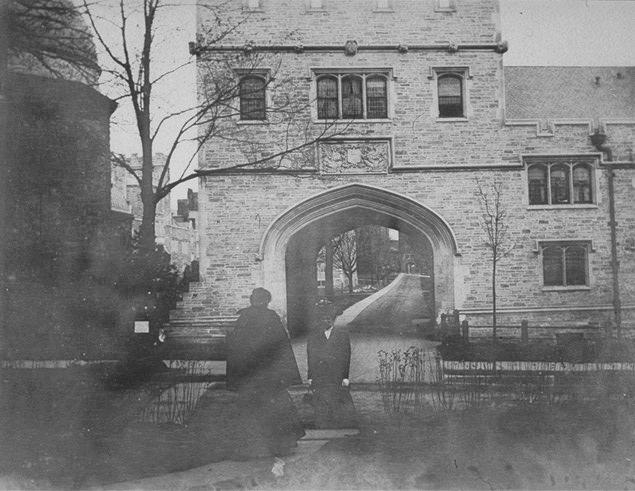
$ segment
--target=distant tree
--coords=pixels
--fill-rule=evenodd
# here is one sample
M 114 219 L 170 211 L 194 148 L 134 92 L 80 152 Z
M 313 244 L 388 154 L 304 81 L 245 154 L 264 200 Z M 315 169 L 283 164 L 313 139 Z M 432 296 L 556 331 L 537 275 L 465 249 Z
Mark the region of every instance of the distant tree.
M 493 182 L 485 184 L 476 178 L 476 193 L 480 206 L 481 219 L 480 224 L 485 236 L 485 246 L 489 249 L 492 268 L 491 278 L 492 298 L 492 305 L 493 339 L 497 340 L 497 294 L 496 287 L 497 267 L 500 260 L 508 255 L 515 246 L 510 241 L 508 233 L 507 212 L 502 197 L 502 182 Z
M 353 293 L 353 279 L 354 275 L 357 271 L 358 265 L 358 253 L 357 230 L 351 230 L 342 233 L 330 239 L 333 250 L 333 261 L 334 267 L 341 269 L 348 279 L 348 285 L 349 293 Z

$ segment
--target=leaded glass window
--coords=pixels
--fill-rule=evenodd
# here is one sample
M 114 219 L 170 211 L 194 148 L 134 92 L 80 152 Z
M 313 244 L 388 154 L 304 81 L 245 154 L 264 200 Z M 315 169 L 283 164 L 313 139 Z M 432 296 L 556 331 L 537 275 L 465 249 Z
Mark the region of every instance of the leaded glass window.
M 585 164 L 579 164 L 574 167 L 573 172 L 573 181 L 574 203 L 592 203 L 593 198 L 592 189 L 592 181 L 591 170 L 589 166 Z
M 386 79 L 383 77 L 371 77 L 366 79 L 367 116 L 370 119 L 376 119 L 387 118 L 387 94 Z
M 551 194 L 551 200 L 552 204 L 567 204 L 570 202 L 569 187 L 569 169 L 567 166 L 559 164 L 552 166 L 550 174 Z
M 543 162 L 529 165 L 527 169 L 529 205 L 555 205 L 588 204 L 594 203 L 595 196 L 592 164 L 577 160 L 561 159 L 547 160 Z
M 255 76 L 246 76 L 240 79 L 240 116 L 241 120 L 264 120 L 266 116 L 265 87 L 265 79 Z
M 362 81 L 360 77 L 354 76 L 348 76 L 341 79 L 342 95 L 342 117 L 345 119 L 360 119 L 363 117 L 362 88 Z
M 543 165 L 534 165 L 528 168 L 529 194 L 529 202 L 532 204 L 547 204 L 548 202 L 547 167 Z
M 462 77 L 452 74 L 438 76 L 437 86 L 438 84 L 438 100 L 439 118 L 464 117 Z
M 317 104 L 317 119 L 387 119 L 389 111 L 388 98 L 388 78 L 386 74 L 379 72 L 360 73 L 344 72 L 340 73 L 325 73 L 318 75 L 316 80 Z
M 588 248 L 586 244 L 566 243 L 561 244 L 550 244 L 542 247 L 543 269 L 543 280 L 545 286 L 583 286 L 588 285 Z
M 334 77 L 326 76 L 318 79 L 317 84 L 317 97 L 318 119 L 338 119 L 338 80 Z

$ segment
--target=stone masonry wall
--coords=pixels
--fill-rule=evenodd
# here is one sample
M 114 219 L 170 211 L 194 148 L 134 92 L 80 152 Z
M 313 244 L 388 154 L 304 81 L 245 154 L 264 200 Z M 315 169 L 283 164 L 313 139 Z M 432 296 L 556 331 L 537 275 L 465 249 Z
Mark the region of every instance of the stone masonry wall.
M 296 159 L 306 171 L 296 176 L 246 173 L 202 178 L 199 194 L 201 222 L 201 272 L 204 288 L 197 293 L 205 314 L 230 314 L 247 303 L 250 290 L 263 281 L 258 255 L 260 243 L 269 225 L 286 210 L 320 192 L 350 183 L 360 183 L 402 194 L 437 212 L 449 225 L 457 239 L 460 254 L 456 307 L 467 312 L 470 318 L 487 325 L 491 299 L 490 268 L 481 230 L 475 179 L 503 183 L 504 201 L 509 217 L 510 236 L 516 247 L 499 265 L 498 298 L 501 324 L 527 318 L 532 322 L 572 322 L 603 321 L 612 315 L 612 282 L 608 209 L 607 169 L 588 139 L 597 122 L 591 118 L 558 123 L 545 132 L 536 121 L 504 121 L 502 55 L 492 50 L 362 51 L 351 57 L 336 47 L 353 38 L 361 44 L 493 43 L 497 38 L 497 2 L 457 0 L 455 12 L 435 12 L 434 2 L 393 1 L 394 13 L 374 12 L 364 0 L 326 2 L 325 13 L 307 13 L 304 2 L 263 0 L 262 12 L 255 12 L 222 44 L 275 43 L 329 44 L 335 47 L 331 51 L 236 56 L 236 68 L 257 64 L 261 68 L 273 68 L 276 77 L 268 88 L 268 99 L 274 107 L 281 94 L 304 105 L 295 114 L 298 127 L 307 128 L 308 134 L 292 131 L 289 146 L 318 135 L 325 125 L 315 121 L 313 68 L 387 68 L 393 74 L 389 86 L 389 120 L 378 122 L 355 122 L 327 129 L 341 139 L 388 139 L 393 147 L 388 171 L 378 174 L 322 175 L 317 152 L 304 151 Z M 597 205 L 536 209 L 528 206 L 527 180 L 523 155 L 582 154 L 599 158 L 595 171 Z M 247 137 L 257 144 L 211 142 L 204 148 L 199 164 L 201 168 L 227 167 L 260 158 L 280 147 L 289 135 L 289 126 L 274 117 L 268 122 L 246 124 L 230 117 L 225 130 Z M 542 258 L 535 241 L 549 239 L 580 239 L 593 241 L 589 261 L 590 288 L 572 291 L 544 291 L 542 284 Z M 633 318 L 635 303 L 635 252 L 627 246 L 635 236 L 634 200 L 635 172 L 632 167 L 616 170 L 615 186 L 620 262 L 620 280 L 624 317 Z M 432 69 L 440 67 L 463 67 L 469 70 L 467 85 L 467 118 L 460 121 L 436 120 Z M 635 124 L 606 124 L 607 137 L 616 161 L 629 161 L 635 139 Z M 225 65 L 226 53 L 204 53 L 199 56 L 200 74 L 222 57 Z M 243 16 L 241 2 L 234 2 L 229 16 Z M 207 21 L 203 9 L 198 9 L 202 27 Z
M 603 186 L 603 204 L 597 208 L 570 210 L 530 210 L 516 198 L 526 192 L 523 171 L 475 171 L 455 173 L 433 172 L 407 174 L 357 177 L 354 182 L 375 186 L 403 194 L 433 209 L 447 221 L 457 237 L 460 253 L 460 262 L 466 271 L 463 281 L 464 301 L 456 306 L 462 310 L 488 310 L 491 304 L 490 265 L 481 229 L 474 178 L 504 182 L 505 201 L 510 218 L 510 236 L 516 247 L 499 265 L 498 286 L 498 305 L 501 310 L 512 309 L 516 311 L 566 308 L 572 311 L 581 308 L 595 307 L 599 310 L 610 308 L 612 299 L 612 277 L 610 263 L 610 246 L 606 207 L 606 192 Z M 213 217 L 212 226 L 203 239 L 205 244 L 203 276 L 215 311 L 226 314 L 245 304 L 251 289 L 262 282 L 261 270 L 257 259 L 261 240 L 267 226 L 281 213 L 310 196 L 352 181 L 346 177 L 237 176 L 205 180 L 206 199 L 200 202 L 206 216 Z M 536 240 L 561 238 L 592 239 L 594 251 L 589 254 L 590 290 L 544 292 L 542 286 L 542 258 L 536 251 Z M 632 307 L 635 300 L 633 289 L 633 253 L 622 248 L 622 302 Z M 628 220 L 628 203 L 619 198 L 616 205 L 622 211 L 620 242 L 635 233 L 632 217 Z M 597 320 L 607 313 L 586 312 L 578 316 L 585 320 Z M 620 187 L 632 186 L 633 172 L 628 179 L 621 178 Z M 562 317 L 557 311 L 536 316 L 556 319 Z M 526 312 L 521 315 L 502 315 L 511 321 L 529 316 Z M 457 189 L 455 193 L 448 193 L 447 188 Z
M 243 44 L 250 42 L 257 44 L 334 44 L 343 46 L 346 40 L 354 39 L 361 44 L 430 44 L 447 42 L 460 43 L 491 42 L 495 41 L 499 28 L 498 2 L 490 0 L 457 0 L 455 11 L 444 11 L 436 8 L 437 0 L 392 0 L 392 10 L 384 11 L 377 10 L 375 0 L 324 0 L 324 9 L 316 11 L 308 8 L 305 0 L 261 0 L 261 8 L 251 12 L 247 11 L 243 0 L 200 0 L 198 11 L 199 26 L 211 26 L 218 33 L 217 20 L 232 28 L 231 32 L 222 39 L 223 44 Z M 217 16 L 220 7 L 223 15 Z

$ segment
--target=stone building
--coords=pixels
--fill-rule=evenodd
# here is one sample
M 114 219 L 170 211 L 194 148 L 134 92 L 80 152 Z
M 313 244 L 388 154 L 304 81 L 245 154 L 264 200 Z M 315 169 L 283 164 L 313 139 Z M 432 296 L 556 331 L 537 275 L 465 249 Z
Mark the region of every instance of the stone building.
M 187 189 L 187 197 L 182 199 L 177 199 L 177 214 L 174 218 L 180 222 L 189 222 L 192 229 L 196 230 L 198 219 L 198 193 L 189 188 Z
M 198 259 L 198 234 L 196 230 L 197 210 L 197 194 L 188 189 L 188 198 L 177 201 L 179 210 L 175 216 L 172 212 L 169 194 L 157 203 L 155 225 L 156 243 L 163 246 L 165 250 L 171 257 L 171 263 L 175 265 L 180 272 L 194 260 Z M 143 213 L 143 204 L 141 200 L 141 191 L 138 181 L 124 168 L 113 162 L 111 172 L 112 187 L 111 198 L 111 205 L 113 210 L 132 214 L 132 225 L 130 233 L 135 234 L 140 229 Z M 163 153 L 156 153 L 153 158 L 154 162 L 153 177 L 154 183 L 158 181 L 165 165 L 166 157 Z M 134 154 L 127 159 L 129 165 L 140 175 L 142 160 L 138 154 Z M 169 183 L 169 168 L 165 177 Z
M 82 70 L 57 59 L 45 59 L 49 63 L 40 63 L 39 59 L 12 46 L 9 52 L 6 91 L 7 107 L 6 160 L 5 207 L 4 251 L 2 333 L 2 357 L 25 358 L 98 356 L 106 352 L 111 353 L 120 329 L 126 328 L 120 299 L 111 284 L 112 276 L 129 240 L 130 215 L 111 210 L 109 130 L 110 117 L 117 104 L 92 88 L 99 76 L 94 47 L 81 33 L 81 23 L 68 34 L 80 36 L 74 45 L 85 48 L 83 52 L 93 65 Z M 44 25 L 36 15 L 34 22 L 39 30 Z
M 491 324 L 491 264 L 481 226 L 482 214 L 475 183 L 500 183 L 511 251 L 498 265 L 498 296 L 499 325 L 527 319 L 533 324 L 632 322 L 635 316 L 635 164 L 632 157 L 635 132 L 635 68 L 503 67 L 503 54 L 508 47 L 501 39 L 497 0 L 248 0 L 232 2 L 198 0 L 222 8 L 224 17 L 237 25 L 219 44 L 191 46 L 198 56 L 200 94 L 211 89 L 210 75 L 229 63 L 240 89 L 225 129 L 242 137 L 239 142 L 214 142 L 203 149 L 199 164 L 201 170 L 235 166 L 278 152 L 282 141 L 299 146 L 310 136 L 321 140 L 263 168 L 239 168 L 200 179 L 201 285 L 181 308 L 193 315 L 219 316 L 231 314 L 246 303 L 251 288 L 262 285 L 273 292 L 272 306 L 284 316 L 291 331 L 297 329 L 316 292 L 315 253 L 331 235 L 368 223 L 392 228 L 432 251 L 435 314 L 459 310 L 474 324 Z M 199 41 L 215 20 L 199 8 Z M 295 103 L 293 118 L 284 117 L 279 105 Z M 290 131 L 290 118 L 306 131 Z M 605 143 L 590 138 L 597 132 L 606 137 Z M 250 138 L 261 146 L 240 144 Z
M 143 204 L 141 200 L 141 188 L 135 178 L 129 173 L 127 173 L 126 186 L 126 198 L 132 214 L 134 218 L 133 223 L 133 231 L 137 232 L 140 227 L 143 214 Z M 155 231 L 158 243 L 163 243 L 166 227 L 171 225 L 172 219 L 169 194 L 158 203 L 156 208 Z M 164 154 L 158 153 L 153 156 L 153 181 L 155 188 L 165 165 L 166 157 Z M 132 169 L 136 171 L 139 176 L 141 174 L 142 158 L 139 154 L 132 154 L 127 160 Z M 166 177 L 169 183 L 169 168 Z
M 172 227 L 171 232 L 167 234 L 170 239 L 170 250 L 173 260 L 181 272 L 187 265 L 191 265 L 193 261 L 198 261 L 199 257 L 199 245 L 197 225 L 198 221 L 198 193 L 188 188 L 186 198 L 177 200 L 177 214 L 172 216 Z

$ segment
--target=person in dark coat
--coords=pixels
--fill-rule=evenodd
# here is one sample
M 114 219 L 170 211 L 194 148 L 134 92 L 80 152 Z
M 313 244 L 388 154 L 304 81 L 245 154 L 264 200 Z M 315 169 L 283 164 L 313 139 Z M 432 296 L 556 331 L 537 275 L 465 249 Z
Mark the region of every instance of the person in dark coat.
M 349 334 L 344 327 L 335 327 L 335 320 L 340 312 L 330 306 L 318 308 L 317 320 L 307 340 L 308 375 L 309 383 L 313 393 L 313 403 L 315 411 L 316 427 L 323 428 L 352 427 L 357 426 L 356 413 L 349 389 L 349 376 L 351 349 Z
M 238 392 L 237 411 L 238 424 L 236 436 L 236 456 L 245 458 L 260 457 L 267 455 L 281 456 L 290 453 L 304 433 L 297 411 L 287 391 L 288 386 L 301 384 L 301 379 L 289 338 L 278 315 L 267 307 L 271 299 L 271 294 L 263 288 L 255 288 L 250 298 L 251 306 L 241 310 L 234 330 L 227 337 L 227 388 Z

